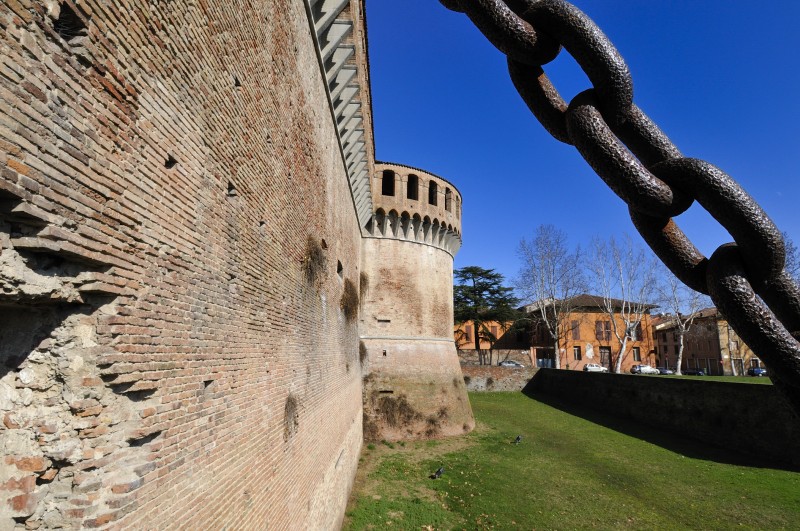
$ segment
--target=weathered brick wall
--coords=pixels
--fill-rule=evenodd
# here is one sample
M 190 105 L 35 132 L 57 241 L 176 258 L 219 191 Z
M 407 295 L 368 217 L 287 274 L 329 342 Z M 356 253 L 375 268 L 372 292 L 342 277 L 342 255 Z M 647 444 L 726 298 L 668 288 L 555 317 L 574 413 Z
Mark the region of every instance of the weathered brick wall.
M 215 529 L 322 528 L 335 526 L 342 514 L 361 443 L 361 387 L 356 322 L 339 304 L 349 280 L 359 286 L 359 232 L 303 3 L 287 0 L 247 2 L 145 2 L 67 1 L 76 18 L 54 1 L 17 0 L 0 5 L 0 105 L 0 443 L 0 526 L 159 528 Z
M 800 467 L 800 455 L 796 452 L 800 442 L 800 422 L 774 387 L 769 385 L 595 373 L 548 369 L 538 371 L 523 392 L 555 397 L 565 402 L 595 409 L 608 414 L 631 419 L 657 429 L 670 431 L 721 447 Z
M 536 373 L 538 368 L 514 368 L 494 366 L 488 366 L 462 365 L 462 370 L 466 387 L 469 392 L 494 391 L 521 391 Z

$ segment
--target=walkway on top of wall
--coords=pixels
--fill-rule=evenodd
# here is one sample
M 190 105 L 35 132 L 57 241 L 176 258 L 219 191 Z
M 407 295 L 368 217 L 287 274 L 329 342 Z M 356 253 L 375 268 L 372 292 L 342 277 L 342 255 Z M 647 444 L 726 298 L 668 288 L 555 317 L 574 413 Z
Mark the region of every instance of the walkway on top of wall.
M 352 13 L 347 8 L 351 0 L 305 0 L 317 50 L 321 70 L 326 81 L 326 90 L 333 119 L 336 125 L 342 158 L 348 177 L 352 196 L 360 226 L 365 227 L 373 211 L 370 187 L 369 166 L 371 131 L 365 130 L 372 125 L 369 117 L 369 95 L 359 80 L 368 77 L 368 72 L 359 72 L 360 68 L 367 69 L 365 57 L 363 67 L 357 59 L 358 51 L 354 42 Z

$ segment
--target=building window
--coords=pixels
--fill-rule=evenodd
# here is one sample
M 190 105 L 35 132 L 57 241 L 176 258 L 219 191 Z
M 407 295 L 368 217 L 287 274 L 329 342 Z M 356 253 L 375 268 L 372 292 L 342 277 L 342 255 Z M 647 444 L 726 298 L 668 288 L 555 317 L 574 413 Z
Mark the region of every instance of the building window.
M 575 340 L 580 340 L 580 332 L 579 321 L 575 320 L 572 320 L 570 324 L 572 335 L 572 339 Z
M 630 331 L 630 339 L 634 341 L 638 341 L 642 340 L 642 332 L 641 323 L 637 323 L 635 327 Z
M 466 325 L 465 328 L 465 333 L 464 335 L 465 341 L 471 341 L 472 329 L 472 325 Z
M 581 347 L 579 346 L 573 346 L 573 357 L 574 361 L 581 361 L 582 357 L 581 352 Z
M 447 211 L 451 211 L 452 209 L 452 192 L 451 190 L 448 186 L 445 191 L 445 210 Z
M 610 321 L 596 321 L 595 325 L 596 329 L 596 339 L 600 341 L 610 341 L 611 337 L 611 325 Z
M 632 349 L 633 353 L 633 357 L 634 361 L 640 362 L 641 358 L 640 347 L 633 347 Z
M 498 335 L 498 330 L 497 326 L 490 326 L 490 331 L 492 336 L 496 339 L 497 339 Z
M 459 198 L 457 196 L 456 201 L 456 215 L 457 219 L 460 219 L 461 215 L 461 202 Z
M 428 201 L 430 205 L 436 206 L 437 204 L 438 188 L 437 183 L 432 180 L 429 182 L 428 197 Z
M 550 332 L 546 324 L 540 322 L 536 328 L 535 332 L 535 336 L 537 340 L 543 340 L 547 339 L 551 337 Z
M 604 347 L 599 347 L 600 359 L 600 364 L 603 366 L 608 366 L 610 362 L 611 352 L 611 347 Z
M 761 364 L 760 359 L 756 358 L 752 358 L 750 361 L 750 364 L 751 368 L 760 368 Z
M 667 341 L 667 334 L 666 332 L 662 332 L 662 341 L 665 342 Z
M 384 170 L 382 177 L 382 195 L 389 196 L 395 196 L 395 175 L 394 171 L 390 170 Z
M 408 175 L 407 188 L 407 199 L 414 200 L 418 200 L 419 190 L 419 181 L 418 176 L 412 174 Z

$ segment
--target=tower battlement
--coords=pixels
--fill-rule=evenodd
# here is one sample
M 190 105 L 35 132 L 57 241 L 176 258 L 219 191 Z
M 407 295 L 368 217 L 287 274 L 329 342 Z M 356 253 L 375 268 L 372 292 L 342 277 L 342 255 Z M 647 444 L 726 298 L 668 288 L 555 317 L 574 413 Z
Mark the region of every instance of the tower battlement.
M 390 162 L 376 162 L 372 186 L 372 199 L 375 210 L 382 209 L 387 213 L 392 210 L 408 213 L 411 217 L 428 218 L 431 222 L 446 228 L 460 237 L 461 233 L 461 223 L 462 197 L 457 188 L 446 179 L 418 168 Z
M 373 180 L 373 204 L 375 211 L 365 228 L 368 237 L 400 239 L 441 248 L 454 257 L 461 245 L 461 209 L 462 201 L 460 193 L 449 181 L 420 169 L 393 163 L 378 162 Z

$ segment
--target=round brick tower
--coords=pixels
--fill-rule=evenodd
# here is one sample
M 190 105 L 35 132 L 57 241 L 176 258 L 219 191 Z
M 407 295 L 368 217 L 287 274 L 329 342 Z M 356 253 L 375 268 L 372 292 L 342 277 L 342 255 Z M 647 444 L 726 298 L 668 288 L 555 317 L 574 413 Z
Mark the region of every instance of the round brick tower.
M 461 196 L 451 182 L 418 169 L 396 164 L 378 162 L 375 167 L 372 186 L 373 215 L 365 227 L 366 234 L 363 240 L 362 269 L 361 355 L 364 360 L 364 437 L 370 440 L 390 440 L 437 437 L 463 433 L 474 428 L 474 421 L 468 400 L 453 338 L 453 258 L 461 244 Z

